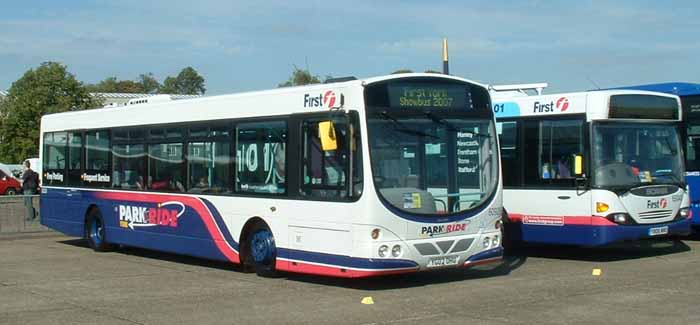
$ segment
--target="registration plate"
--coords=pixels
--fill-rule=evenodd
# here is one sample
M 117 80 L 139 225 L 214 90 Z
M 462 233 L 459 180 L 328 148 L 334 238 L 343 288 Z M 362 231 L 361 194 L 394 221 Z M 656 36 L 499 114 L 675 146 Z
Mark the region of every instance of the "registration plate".
M 668 234 L 668 226 L 665 226 L 661 227 L 649 228 L 649 234 L 650 236 L 663 235 Z
M 456 265 L 458 264 L 458 258 L 457 254 L 452 256 L 446 256 L 431 258 L 428 262 L 427 267 L 440 267 Z

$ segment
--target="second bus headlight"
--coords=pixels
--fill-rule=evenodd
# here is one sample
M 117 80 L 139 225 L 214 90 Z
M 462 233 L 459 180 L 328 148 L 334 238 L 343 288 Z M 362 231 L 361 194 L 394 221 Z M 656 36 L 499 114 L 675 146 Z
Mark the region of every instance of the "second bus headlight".
M 394 245 L 391 253 L 393 257 L 399 257 L 401 255 L 402 251 L 401 246 L 399 245 Z
M 485 237 L 483 241 L 483 246 L 484 248 L 488 248 L 490 246 L 491 242 L 490 238 L 489 237 Z

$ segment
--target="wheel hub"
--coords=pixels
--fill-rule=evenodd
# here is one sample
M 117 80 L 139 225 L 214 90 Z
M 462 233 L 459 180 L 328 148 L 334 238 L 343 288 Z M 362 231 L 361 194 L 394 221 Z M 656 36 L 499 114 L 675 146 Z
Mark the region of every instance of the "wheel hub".
M 254 259 L 256 263 L 267 263 L 271 261 L 273 257 L 273 253 L 275 248 L 274 238 L 271 232 L 267 230 L 262 230 L 255 233 L 252 239 L 251 244 L 251 252 Z

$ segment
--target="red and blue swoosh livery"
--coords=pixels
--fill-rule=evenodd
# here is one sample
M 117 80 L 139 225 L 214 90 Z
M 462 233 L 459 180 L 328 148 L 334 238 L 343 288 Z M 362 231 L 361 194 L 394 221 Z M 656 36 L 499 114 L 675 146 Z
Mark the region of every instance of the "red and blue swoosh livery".
M 107 230 L 106 240 L 113 243 L 236 263 L 240 263 L 240 247 L 220 213 L 211 202 L 204 198 L 193 196 L 150 193 L 52 188 L 45 188 L 41 198 L 42 210 L 42 224 L 71 236 L 84 237 L 85 212 L 93 205 L 100 209 Z M 276 266 L 278 270 L 341 277 L 363 277 L 419 271 L 418 264 L 414 261 L 398 259 L 372 259 L 305 251 L 278 247 Z M 158 215 L 178 216 L 176 222 L 160 223 L 149 215 L 151 210 L 168 208 L 175 207 L 173 213 L 158 213 Z M 479 262 L 481 256 L 474 256 L 470 261 Z M 185 210 L 177 210 L 181 205 Z

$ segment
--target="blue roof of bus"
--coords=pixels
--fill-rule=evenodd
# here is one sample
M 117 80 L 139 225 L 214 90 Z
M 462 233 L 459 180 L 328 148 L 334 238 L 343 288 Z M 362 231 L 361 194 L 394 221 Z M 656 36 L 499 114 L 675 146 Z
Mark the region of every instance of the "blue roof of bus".
M 666 83 L 648 84 L 642 85 L 630 86 L 615 88 L 612 89 L 632 89 L 652 91 L 659 92 L 668 93 L 676 95 L 681 96 L 695 95 L 700 94 L 700 84 L 693 83 L 677 82 L 670 82 Z

